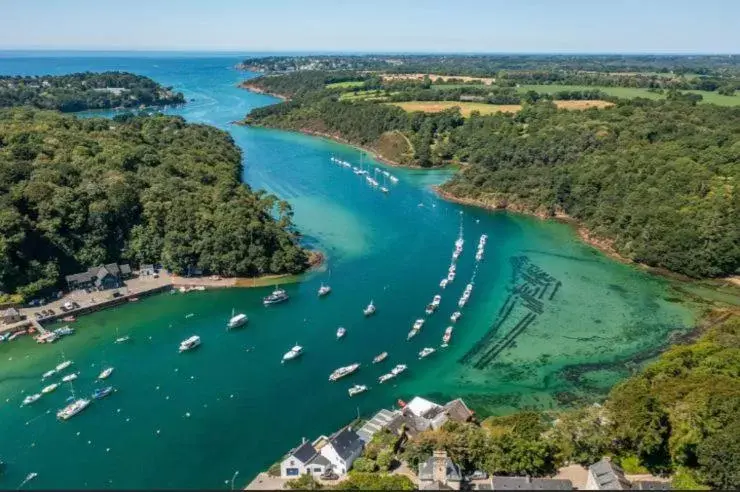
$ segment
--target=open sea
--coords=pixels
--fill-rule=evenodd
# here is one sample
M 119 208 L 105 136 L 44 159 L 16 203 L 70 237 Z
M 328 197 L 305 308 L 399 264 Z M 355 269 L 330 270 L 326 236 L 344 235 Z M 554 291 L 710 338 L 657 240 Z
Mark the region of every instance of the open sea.
M 39 475 L 23 488 L 229 488 L 233 475 L 239 488 L 305 438 L 330 433 L 354 419 L 420 394 L 441 403 L 460 396 L 481 415 L 500 414 L 526 408 L 553 409 L 575 402 L 597 402 L 608 389 L 667 343 L 672 334 L 689 330 L 697 318 L 696 308 L 679 300 L 666 281 L 611 260 L 579 240 L 570 226 L 506 213 L 495 213 L 444 202 L 429 187 L 444 182 L 453 172 L 393 169 L 368 161 L 400 178 L 387 195 L 369 187 L 362 178 L 330 161 L 332 155 L 359 166 L 360 151 L 312 136 L 232 125 L 254 108 L 278 102 L 275 98 L 243 91 L 235 85 L 253 75 L 233 69 L 239 56 L 147 54 L 17 54 L 0 51 L 0 74 L 59 74 L 83 71 L 124 70 L 148 76 L 185 93 L 189 103 L 165 112 L 227 130 L 244 152 L 244 182 L 290 201 L 306 243 L 327 253 L 327 265 L 301 283 L 286 286 L 291 301 L 265 309 L 260 301 L 272 288 L 218 290 L 159 296 L 80 318 L 74 325 L 78 333 L 52 345 L 38 345 L 28 337 L 0 345 L 0 459 L 8 464 L 0 488 L 17 488 L 30 471 Z M 24 396 L 42 389 L 41 374 L 68 358 L 80 375 L 73 388 L 77 395 L 89 395 L 98 385 L 94 379 L 104 366 L 116 367 L 108 382 L 119 390 L 65 423 L 54 417 L 72 391 L 66 384 L 29 407 L 19 408 Z M 474 289 L 447 348 L 438 347 L 466 284 L 473 279 Z M 440 290 L 461 225 L 465 242 L 454 283 Z M 442 294 L 441 308 L 428 318 L 420 334 L 407 342 L 407 333 L 434 295 Z M 233 308 L 250 316 L 248 326 L 227 333 L 224 328 Z M 363 364 L 355 374 L 332 384 L 327 378 L 334 369 L 354 362 Z M 178 342 L 194 334 L 201 336 L 203 345 L 192 353 L 178 354 Z M 410 368 L 390 383 L 379 385 L 376 378 L 400 362 Z M 297 342 L 306 349 L 303 357 L 283 366 L 281 356 Z M 473 259 L 479 236 L 489 237 L 483 262 Z M 369 384 L 370 391 L 349 399 L 347 389 L 354 384 Z M 316 297 L 321 282 L 329 283 L 334 291 L 324 299 Z M 361 311 L 373 299 L 378 314 L 366 319 Z M 422 361 L 417 354 L 423 347 L 436 347 L 438 351 Z M 384 350 L 390 354 L 384 363 L 371 365 L 373 357 Z M 133 337 L 130 344 L 113 344 L 119 333 Z M 337 326 L 347 327 L 345 339 L 336 341 Z

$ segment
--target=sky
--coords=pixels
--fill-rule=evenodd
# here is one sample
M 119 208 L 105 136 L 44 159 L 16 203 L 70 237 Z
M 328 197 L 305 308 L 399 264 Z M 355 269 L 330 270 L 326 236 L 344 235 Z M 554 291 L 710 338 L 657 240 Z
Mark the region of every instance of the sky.
M 322 51 L 345 52 L 485 52 L 660 53 L 740 53 L 740 0 L 460 0 L 115 0 L 0 0 L 0 49 L 238 51 L 249 52 Z

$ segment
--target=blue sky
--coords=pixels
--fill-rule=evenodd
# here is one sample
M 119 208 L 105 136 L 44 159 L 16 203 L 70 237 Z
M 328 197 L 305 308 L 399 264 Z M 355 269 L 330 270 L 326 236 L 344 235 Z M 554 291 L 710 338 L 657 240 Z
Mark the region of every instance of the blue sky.
M 82 49 L 286 51 L 527 52 L 667 52 L 740 53 L 740 0 L 504 0 L 374 0 L 370 1 L 282 0 L 0 0 L 0 49 Z

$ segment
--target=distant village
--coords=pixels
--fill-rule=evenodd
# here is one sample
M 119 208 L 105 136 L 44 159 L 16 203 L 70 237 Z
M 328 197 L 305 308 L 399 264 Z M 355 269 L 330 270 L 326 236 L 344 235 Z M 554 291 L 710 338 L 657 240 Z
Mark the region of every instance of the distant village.
M 362 424 L 344 426 L 329 436 L 322 435 L 312 440 L 303 439 L 269 470 L 261 473 L 247 486 L 246 490 L 276 490 L 296 487 L 291 481 L 309 475 L 318 484 L 331 487 L 346 479 L 355 462 L 363 456 L 371 442 L 379 436 L 391 436 L 395 441 L 395 450 L 414 439 L 422 432 L 440 429 L 448 422 L 475 423 L 475 415 L 461 398 L 441 404 L 417 396 L 399 409 L 382 409 Z M 436 450 L 414 470 L 404 463 L 399 463 L 388 473 L 406 476 L 419 490 L 670 490 L 670 482 L 649 477 L 627 477 L 622 469 L 607 457 L 586 468 L 576 465 L 565 467 L 555 477 L 539 478 L 524 476 L 490 476 L 482 471 L 475 471 L 466 475 L 444 450 Z

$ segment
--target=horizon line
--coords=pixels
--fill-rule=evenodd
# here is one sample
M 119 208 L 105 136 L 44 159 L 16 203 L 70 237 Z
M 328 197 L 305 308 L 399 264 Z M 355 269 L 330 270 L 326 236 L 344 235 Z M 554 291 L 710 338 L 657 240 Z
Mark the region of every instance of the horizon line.
M 425 51 L 382 50 L 376 51 L 364 50 L 258 50 L 213 49 L 145 48 L 8 48 L 0 46 L 0 53 L 193 53 L 216 54 L 271 54 L 287 56 L 314 55 L 412 55 L 556 55 L 572 55 L 588 56 L 611 55 L 624 55 L 643 56 L 647 55 L 660 56 L 740 56 L 740 53 L 727 52 L 695 51 L 671 51 L 667 50 L 657 51 L 597 51 L 589 52 L 567 51 Z

